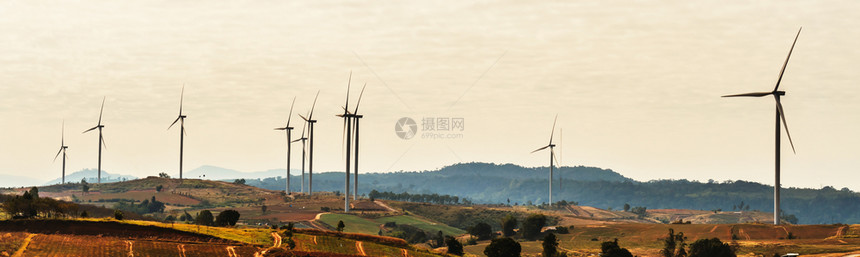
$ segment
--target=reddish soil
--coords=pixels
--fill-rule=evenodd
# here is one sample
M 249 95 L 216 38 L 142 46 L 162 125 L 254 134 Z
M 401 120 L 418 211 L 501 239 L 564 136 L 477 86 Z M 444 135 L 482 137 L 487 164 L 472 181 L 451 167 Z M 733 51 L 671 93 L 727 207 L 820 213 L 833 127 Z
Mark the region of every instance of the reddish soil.
M 0 231 L 5 232 L 22 232 L 46 234 L 92 235 L 108 236 L 126 238 L 144 239 L 166 241 L 200 242 L 230 244 L 240 244 L 236 242 L 205 235 L 153 226 L 141 226 L 137 225 L 113 222 L 103 222 L 72 220 L 8 220 L 4 221 L 0 221 Z

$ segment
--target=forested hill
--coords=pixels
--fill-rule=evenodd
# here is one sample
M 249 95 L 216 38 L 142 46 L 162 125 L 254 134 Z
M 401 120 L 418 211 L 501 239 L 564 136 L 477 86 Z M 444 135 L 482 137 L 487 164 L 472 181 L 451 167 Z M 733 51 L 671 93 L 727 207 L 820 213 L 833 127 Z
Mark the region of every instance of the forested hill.
M 740 181 L 717 183 L 706 183 L 683 180 L 665 180 L 640 182 L 627 178 L 612 170 L 579 166 L 556 169 L 553 189 L 555 201 L 565 200 L 600 208 L 621 208 L 625 203 L 650 209 L 661 209 L 665 208 L 730 211 L 742 202 L 753 210 L 773 212 L 773 187 L 753 182 Z M 548 167 L 530 168 L 509 164 L 500 165 L 484 163 L 466 163 L 453 165 L 432 171 L 361 174 L 359 178 L 359 194 L 368 194 L 371 190 L 431 194 L 447 194 L 470 200 L 475 203 L 506 203 L 509 199 L 511 204 L 540 204 L 547 200 Z M 860 194 L 846 189 L 838 190 L 831 187 L 820 189 L 808 189 L 786 188 L 782 190 L 782 208 L 785 213 L 795 215 L 803 224 L 836 223 L 860 223 Z M 314 174 L 314 191 L 344 191 L 344 176 L 341 171 Z M 261 180 L 246 180 L 249 185 L 275 190 L 285 190 L 285 180 L 281 178 L 269 178 Z M 298 172 L 293 172 L 291 187 L 296 192 L 300 188 Z

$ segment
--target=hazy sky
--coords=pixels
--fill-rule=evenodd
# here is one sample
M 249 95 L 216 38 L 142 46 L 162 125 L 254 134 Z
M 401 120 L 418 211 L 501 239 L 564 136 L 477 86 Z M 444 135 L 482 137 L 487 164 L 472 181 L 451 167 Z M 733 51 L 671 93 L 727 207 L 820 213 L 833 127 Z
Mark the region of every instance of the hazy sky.
M 271 129 L 285 124 L 291 99 L 297 97 L 296 112 L 307 112 L 317 90 L 321 91 L 316 111 L 316 171 L 343 170 L 340 114 L 349 72 L 353 71 L 353 94 L 367 82 L 362 108 L 362 172 L 435 169 L 452 163 L 473 161 L 547 166 L 547 153 L 528 153 L 546 144 L 555 114 L 563 131 L 562 165 L 586 165 L 612 169 L 635 179 L 747 180 L 773 184 L 774 104 L 772 98 L 719 98 L 724 94 L 771 90 L 798 27 L 804 26 L 781 86 L 789 93 L 782 99 L 798 155 L 793 155 L 783 139 L 783 186 L 816 187 L 823 185 L 859 189 L 860 85 L 860 1 L 541 1 L 469 2 L 457 1 L 3 1 L 0 8 L 0 179 L 20 176 L 47 180 L 60 176 L 60 161 L 51 162 L 60 145 L 61 122 L 65 119 L 70 171 L 96 167 L 98 133 L 80 134 L 96 124 L 101 98 L 107 96 L 104 113 L 106 145 L 102 167 L 109 172 L 142 176 L 178 172 L 178 129 L 166 130 L 177 114 L 181 86 L 185 84 L 186 141 L 185 171 L 207 164 L 245 171 L 259 171 L 285 167 L 285 135 Z M 462 118 L 465 125 L 460 138 L 403 140 L 395 134 L 395 122 L 403 116 L 416 119 L 421 134 L 423 118 Z M 301 133 L 301 124 L 295 115 L 296 133 Z

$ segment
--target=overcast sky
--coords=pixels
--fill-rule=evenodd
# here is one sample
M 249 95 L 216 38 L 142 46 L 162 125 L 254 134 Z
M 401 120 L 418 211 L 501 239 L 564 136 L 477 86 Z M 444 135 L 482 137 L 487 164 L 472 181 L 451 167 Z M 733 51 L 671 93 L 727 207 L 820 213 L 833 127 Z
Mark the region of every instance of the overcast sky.
M 101 98 L 106 97 L 103 122 L 106 145 L 102 168 L 112 173 L 146 176 L 164 172 L 178 176 L 179 129 L 166 130 L 177 114 L 181 87 L 185 85 L 186 142 L 185 170 L 211 165 L 251 172 L 285 167 L 285 135 L 271 129 L 285 124 L 292 98 L 296 96 L 295 112 L 307 113 L 318 89 L 315 171 L 342 171 L 341 119 L 333 115 L 341 112 L 350 70 L 355 93 L 367 82 L 362 105 L 361 172 L 428 170 L 460 162 L 512 163 L 527 166 L 547 166 L 547 153 L 528 153 L 548 142 L 554 115 L 558 114 L 562 164 L 607 167 L 633 179 L 749 180 L 773 185 L 774 102 L 772 98 L 719 98 L 725 94 L 771 90 L 797 30 L 804 26 L 782 84 L 783 104 L 798 154 L 793 155 L 783 132 L 783 186 L 814 187 L 829 185 L 858 190 L 860 127 L 860 34 L 859 1 L 838 1 L 520 1 L 486 2 L 444 1 L 52 1 L 4 1 L 0 5 L 0 175 L 5 181 L 17 176 L 48 180 L 60 176 L 60 161 L 51 162 L 60 145 L 61 125 L 65 119 L 69 172 L 96 167 L 98 134 L 80 134 L 97 123 Z M 435 139 L 422 138 L 424 118 L 463 119 L 463 131 L 444 132 L 453 138 Z M 394 125 L 403 116 L 416 120 L 419 135 L 406 141 L 397 136 Z M 302 132 L 298 116 L 293 115 L 296 136 Z

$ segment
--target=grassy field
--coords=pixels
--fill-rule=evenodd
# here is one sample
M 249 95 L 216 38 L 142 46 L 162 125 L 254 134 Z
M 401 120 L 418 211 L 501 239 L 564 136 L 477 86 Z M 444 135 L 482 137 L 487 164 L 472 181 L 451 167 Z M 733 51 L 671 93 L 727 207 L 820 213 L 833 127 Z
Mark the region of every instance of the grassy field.
M 715 237 L 730 244 L 734 233 L 740 239 L 735 241 L 739 248 L 738 255 L 758 255 L 771 256 L 775 253 L 783 254 L 793 252 L 804 254 L 819 254 L 860 251 L 860 239 L 852 236 L 853 228 L 860 229 L 860 226 L 818 225 L 777 226 L 761 224 L 700 224 L 680 225 L 658 224 L 614 224 L 610 225 L 580 226 L 571 230 L 569 234 L 558 235 L 560 247 L 576 255 L 586 255 L 599 253 L 600 243 L 618 238 L 620 246 L 628 249 L 636 256 L 653 256 L 658 254 L 662 244 L 661 239 L 665 238 L 670 227 L 676 232 L 683 232 L 687 238 L 686 242 L 690 244 L 696 240 Z M 524 253 L 535 255 L 541 251 L 540 241 L 520 241 Z M 481 256 L 489 241 L 481 241 L 478 245 L 466 246 L 465 250 L 469 253 Z M 788 232 L 797 238 L 787 239 Z M 839 230 L 845 230 L 840 236 L 836 236 Z
M 368 219 L 359 217 L 354 215 L 344 214 L 323 214 L 320 218 L 321 221 L 335 228 L 340 220 L 346 224 L 345 232 L 369 234 L 374 235 L 378 233 L 380 226 L 388 222 L 395 222 L 399 225 L 411 225 L 430 232 L 441 231 L 446 235 L 457 236 L 466 233 L 463 230 L 445 225 L 446 224 L 437 223 L 408 215 L 391 216 L 374 219 Z

